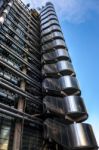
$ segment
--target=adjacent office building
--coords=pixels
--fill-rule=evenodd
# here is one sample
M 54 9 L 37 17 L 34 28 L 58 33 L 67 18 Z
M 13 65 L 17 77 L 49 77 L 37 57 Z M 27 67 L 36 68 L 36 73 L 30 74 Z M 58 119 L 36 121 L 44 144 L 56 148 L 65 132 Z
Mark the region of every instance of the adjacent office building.
M 91 125 L 82 122 L 88 119 L 88 114 L 82 97 L 81 96 L 81 92 L 72 63 L 64 38 L 53 4 L 49 2 L 41 9 L 39 14 L 35 9 L 30 9 L 20 0 L 1 0 L 0 3 L 0 150 L 97 150 L 98 148 L 94 134 Z

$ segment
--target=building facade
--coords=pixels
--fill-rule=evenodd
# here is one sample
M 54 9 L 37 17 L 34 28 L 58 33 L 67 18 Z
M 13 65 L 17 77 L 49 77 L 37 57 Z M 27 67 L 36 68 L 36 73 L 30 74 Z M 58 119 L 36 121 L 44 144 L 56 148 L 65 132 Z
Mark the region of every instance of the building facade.
M 88 114 L 85 105 L 81 96 L 81 92 L 72 63 L 64 38 L 53 4 L 49 2 L 42 8 L 40 13 L 33 9 L 29 9 L 21 0 L 1 0 L 0 3 L 0 150 L 75 150 L 81 150 L 79 149 L 88 150 L 97 150 L 98 148 L 91 125 L 82 122 L 88 119 Z

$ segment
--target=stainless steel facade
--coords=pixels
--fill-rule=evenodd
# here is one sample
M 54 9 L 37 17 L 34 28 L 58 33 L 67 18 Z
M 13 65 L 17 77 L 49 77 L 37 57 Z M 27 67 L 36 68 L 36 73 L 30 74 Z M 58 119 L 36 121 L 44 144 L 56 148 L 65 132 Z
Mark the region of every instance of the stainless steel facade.
M 50 144 L 56 144 L 56 149 L 74 150 L 78 150 L 82 149 L 84 150 L 88 150 L 92 149 L 93 150 L 97 149 L 97 144 L 93 133 L 92 128 L 89 124 L 83 123 L 82 122 L 88 119 L 88 114 L 82 97 L 81 96 L 81 92 L 72 63 L 71 59 L 69 55 L 68 51 L 57 17 L 53 4 L 49 3 L 47 3 L 45 7 L 42 10 L 40 15 L 41 23 L 41 40 L 42 48 L 41 46 L 42 54 L 41 60 L 42 64 L 42 75 L 43 79 L 42 83 L 43 99 L 43 103 L 45 107 L 46 111 L 47 117 L 44 123 L 46 127 L 44 131 L 45 131 L 45 139 L 47 139 L 48 140 Z
M 0 150 L 68 150 L 80 149 L 89 150 L 95 150 L 98 148 L 91 126 L 87 124 L 81 122 L 84 121 L 88 118 L 88 114 L 82 98 L 81 96 L 81 92 L 72 63 L 64 38 L 53 4 L 47 3 L 45 7 L 41 9 L 40 15 L 36 10 L 28 9 L 28 6 L 25 6 L 21 0 L 1 0 L 0 3 Z

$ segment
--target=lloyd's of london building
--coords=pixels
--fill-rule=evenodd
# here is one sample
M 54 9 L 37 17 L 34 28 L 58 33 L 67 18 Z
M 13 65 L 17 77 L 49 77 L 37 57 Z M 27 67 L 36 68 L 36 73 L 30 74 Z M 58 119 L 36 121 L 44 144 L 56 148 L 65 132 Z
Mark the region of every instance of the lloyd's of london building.
M 73 68 L 72 62 L 70 57 L 68 51 L 54 7 L 52 3 L 47 3 L 45 7 L 42 8 L 40 14 L 35 10 L 30 10 L 19 0 L 1 0 L 0 3 L 0 150 L 98 150 L 97 142 L 96 141 L 91 125 L 82 122 L 88 119 L 87 111 L 82 97 L 81 96 L 81 91 L 76 78 L 76 74 Z

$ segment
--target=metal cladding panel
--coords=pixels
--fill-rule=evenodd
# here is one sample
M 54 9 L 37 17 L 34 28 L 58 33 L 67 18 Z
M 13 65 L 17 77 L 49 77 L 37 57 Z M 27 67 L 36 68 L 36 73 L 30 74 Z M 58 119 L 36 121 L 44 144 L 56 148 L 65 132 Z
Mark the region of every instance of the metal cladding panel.
M 45 132 L 45 138 L 51 138 L 61 145 L 62 145 L 66 148 L 72 150 L 82 150 L 80 149 L 87 150 L 94 150 L 98 148 L 97 146 L 96 139 L 95 139 L 91 125 L 83 123 L 79 123 L 79 124 L 77 123 L 69 125 L 67 125 L 60 123 L 57 121 L 53 119 L 54 120 L 50 119 L 47 119 L 45 122 L 45 124 L 47 128 L 47 130 L 46 129 Z M 46 135 L 46 130 L 47 132 L 47 133 Z
M 50 27 L 46 29 L 41 32 L 41 37 L 54 31 L 60 31 L 61 33 L 61 28 L 57 25 L 54 25 L 50 26 Z
M 51 15 L 46 18 L 47 19 L 41 20 L 41 25 L 45 24 L 47 22 L 52 19 L 56 19 L 57 21 L 57 17 L 55 15 Z
M 61 48 L 66 48 L 66 44 L 65 44 L 64 40 L 60 39 L 56 39 L 56 40 L 51 41 L 53 42 L 46 43 L 46 44 L 42 46 L 42 52 L 47 52 L 47 51 L 52 49 L 55 48 L 59 48 L 63 47 Z
M 42 84 L 42 88 L 46 90 L 48 89 L 49 90 L 56 90 L 60 91 L 60 85 L 57 79 L 56 79 L 47 78 L 43 80 Z
M 65 111 L 66 115 L 66 119 L 69 119 L 74 122 L 80 122 L 86 120 L 88 117 L 87 111 L 84 103 L 82 98 L 79 96 L 71 95 L 73 96 L 70 96 L 64 97 L 63 103 L 65 104 L 63 104 Z
M 41 31 L 46 29 L 47 28 L 48 28 L 53 25 L 58 25 L 59 27 L 59 23 L 58 20 L 53 19 L 51 20 L 45 24 L 41 25 Z
M 75 75 L 74 70 L 72 64 L 68 61 L 62 60 L 64 61 L 58 61 L 57 63 L 49 64 L 45 64 L 42 68 L 42 75 L 47 76 L 53 76 L 51 77 L 57 76 L 55 77 L 59 76 L 59 72 L 61 75 L 69 75 L 74 76 Z
M 54 62 L 60 60 L 70 60 L 69 54 L 67 50 L 66 49 L 58 48 L 60 49 L 56 49 L 53 51 L 49 52 L 42 55 L 42 62 L 48 62 L 46 63 Z
M 81 148 L 90 150 L 91 149 L 98 148 L 97 146 L 96 139 L 95 139 L 91 125 L 83 123 L 78 123 L 80 124 L 73 124 L 68 126 L 69 139 L 71 148 L 77 149 L 81 149 Z
M 75 77 L 67 76 L 62 76 L 64 77 L 60 77 L 59 80 L 60 85 L 62 90 L 63 91 L 68 94 L 70 95 L 71 94 L 75 94 L 80 95 L 81 91 L 80 93 L 80 90 L 77 79 Z
M 42 11 L 40 15 L 41 17 L 46 14 L 48 14 L 46 13 L 50 11 L 54 11 L 54 10 L 53 6 L 49 6 L 51 7 L 46 7 L 46 9 Z
M 59 39 L 57 38 L 61 39 L 65 39 L 64 38 L 62 33 L 58 31 L 55 31 L 51 33 L 47 35 L 46 35 L 43 37 L 42 38 L 41 43 L 44 44 L 46 42 L 54 40 L 55 39 Z
M 50 11 L 43 15 L 40 19 L 42 22 L 42 20 L 47 18 L 48 16 L 52 15 L 56 15 L 55 11 L 54 10 L 50 10 Z
M 88 117 L 87 111 L 82 98 L 80 96 L 76 96 L 74 95 L 72 96 L 67 96 L 63 98 L 51 96 L 45 96 L 43 100 L 44 104 L 45 104 L 46 108 L 47 109 L 52 112 L 52 113 L 57 115 L 60 116 L 60 115 L 63 116 L 64 119 L 71 122 L 81 122 L 87 119 Z

